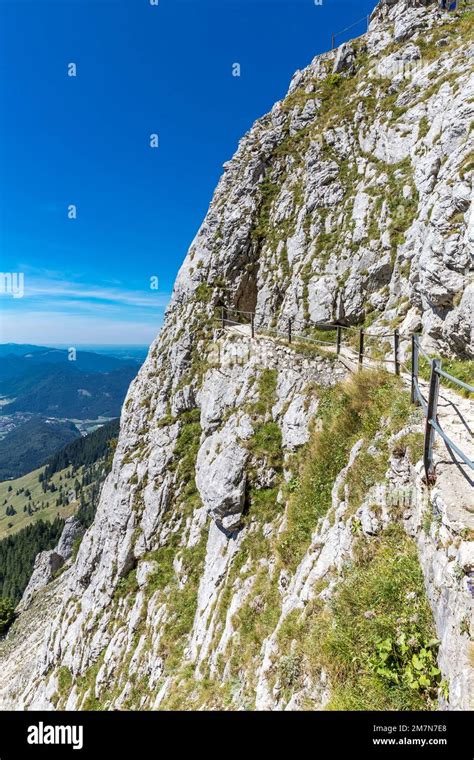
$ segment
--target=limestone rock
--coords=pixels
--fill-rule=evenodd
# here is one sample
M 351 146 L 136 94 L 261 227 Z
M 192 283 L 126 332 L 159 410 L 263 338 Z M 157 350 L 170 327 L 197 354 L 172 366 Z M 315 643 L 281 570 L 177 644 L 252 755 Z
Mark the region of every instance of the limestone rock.
M 206 438 L 199 451 L 196 464 L 196 481 L 203 503 L 219 525 L 226 531 L 232 531 L 238 527 L 244 506 L 244 501 L 246 482 L 245 466 L 249 456 L 248 451 L 239 441 L 244 441 L 249 439 L 253 431 L 249 418 L 232 419 L 219 431 Z
M 58 555 L 62 556 L 64 560 L 68 560 L 72 555 L 74 544 L 77 539 L 83 534 L 84 530 L 80 522 L 74 517 L 74 516 L 70 516 L 66 521 L 58 543 L 55 550 Z
M 54 550 L 48 550 L 42 552 L 37 555 L 30 580 L 24 592 L 19 607 L 20 610 L 25 609 L 33 597 L 38 591 L 46 586 L 53 578 L 55 574 L 64 564 L 64 557 L 59 554 Z
M 365 443 L 359 439 L 335 476 L 325 513 L 315 520 L 296 568 L 282 570 L 276 558 L 292 521 L 291 501 L 299 486 L 300 454 L 321 422 L 318 412 L 328 390 L 349 372 L 331 347 L 308 348 L 320 321 L 359 327 L 371 318 L 370 332 L 380 335 L 393 323 L 400 328 L 402 361 L 408 361 L 411 333 L 421 328 L 424 349 L 465 359 L 474 355 L 472 266 L 474 215 L 472 206 L 474 90 L 472 43 L 452 38 L 453 16 L 439 13 L 436 0 L 380 0 L 363 37 L 317 57 L 293 76 L 287 96 L 252 126 L 225 167 L 206 216 L 181 267 L 162 328 L 126 398 L 112 470 L 103 487 L 95 518 L 71 562 L 77 524 L 69 520 L 56 550 L 39 555 L 18 617 L 0 646 L 0 708 L 85 710 L 96 698 L 103 709 L 207 709 L 198 700 L 216 682 L 212 707 L 225 695 L 225 710 L 326 708 L 332 691 L 328 673 L 306 673 L 291 642 L 282 653 L 279 634 L 291 615 L 294 630 L 308 605 L 327 606 L 353 557 L 358 533 L 371 542 L 396 519 L 415 541 L 440 644 L 439 665 L 449 688 L 448 709 L 471 709 L 474 678 L 465 639 L 472 613 L 472 546 L 468 539 L 472 516 L 444 480 L 427 495 L 419 465 L 413 466 L 406 456 L 387 456 L 385 481 L 364 494 L 363 503 L 352 511 L 347 478 Z M 242 657 L 250 623 L 266 633 L 246 662 Z M 384 487 L 410 490 L 409 502 L 393 510 Z M 72 675 L 69 694 L 59 694 L 57 683 L 66 670 Z M 289 319 L 304 348 L 287 345 Z M 267 609 L 262 587 L 271 582 L 273 609 Z M 293 680 L 289 690 L 280 671 L 283 658 Z M 224 328 L 220 324 L 223 304 L 233 310 Z M 407 433 L 422 430 L 415 414 Z M 250 312 L 255 314 L 256 337 L 251 338 Z M 433 56 L 421 53 L 431 38 Z

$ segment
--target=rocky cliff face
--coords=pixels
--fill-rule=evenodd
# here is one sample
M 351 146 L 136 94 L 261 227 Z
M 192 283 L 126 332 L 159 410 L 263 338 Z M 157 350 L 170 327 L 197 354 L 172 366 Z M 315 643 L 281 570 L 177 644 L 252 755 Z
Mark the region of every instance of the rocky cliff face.
M 428 708 L 440 703 L 455 710 L 472 706 L 473 667 L 471 571 L 474 522 L 467 500 L 453 513 L 441 490 L 428 492 L 421 480 L 419 458 L 421 423 L 400 384 L 375 370 L 350 379 L 346 367 L 323 349 L 316 351 L 274 339 L 292 317 L 295 332 L 310 331 L 313 323 L 337 320 L 348 326 L 370 325 L 372 334 L 400 328 L 403 356 L 409 351 L 408 333 L 422 327 L 424 348 L 465 359 L 473 354 L 471 257 L 474 232 L 472 205 L 474 95 L 472 13 L 440 14 L 434 1 L 382 0 L 374 11 L 368 34 L 316 59 L 293 77 L 287 97 L 254 124 L 225 168 L 206 217 L 180 271 L 164 326 L 128 395 L 112 471 L 104 486 L 95 521 L 84 537 L 77 556 L 55 580 L 23 603 L 26 608 L 0 646 L 0 698 L 3 708 L 223 708 L 227 709 Z M 215 310 L 224 302 L 236 309 L 255 312 L 258 336 L 252 341 L 245 330 L 220 329 Z

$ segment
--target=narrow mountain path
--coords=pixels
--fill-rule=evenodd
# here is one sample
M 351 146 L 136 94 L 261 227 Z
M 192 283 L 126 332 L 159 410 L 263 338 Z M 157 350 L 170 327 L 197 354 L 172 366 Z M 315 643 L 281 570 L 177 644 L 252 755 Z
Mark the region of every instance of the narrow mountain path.
M 441 493 L 446 514 L 450 523 L 455 524 L 460 531 L 466 529 L 474 531 L 474 472 L 451 451 L 440 436 L 436 434 L 434 447 L 436 480 L 434 494 Z M 474 461 L 474 405 L 472 401 L 453 390 L 441 385 L 438 406 L 438 421 L 445 433 L 470 459 Z M 339 360 L 349 372 L 356 372 L 359 366 L 357 353 L 349 347 L 342 345 L 339 356 Z M 251 338 L 251 326 L 246 324 L 233 324 L 224 328 L 227 333 Z M 383 361 L 372 359 L 365 356 L 363 366 L 375 368 L 385 365 Z M 403 369 L 400 376 L 406 386 L 411 387 L 411 377 L 407 367 L 402 364 Z M 257 337 L 281 344 L 285 340 L 276 336 L 257 333 Z M 419 388 L 427 399 L 429 382 L 419 379 Z M 297 353 L 299 336 L 295 335 L 291 348 Z M 335 353 L 336 348 L 325 344 L 324 351 Z

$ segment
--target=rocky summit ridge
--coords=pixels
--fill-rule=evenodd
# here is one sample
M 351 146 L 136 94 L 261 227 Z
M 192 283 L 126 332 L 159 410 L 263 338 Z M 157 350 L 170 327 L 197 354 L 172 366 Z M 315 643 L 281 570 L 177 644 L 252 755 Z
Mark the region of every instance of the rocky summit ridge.
M 474 679 L 472 588 L 474 522 L 469 491 L 454 500 L 442 477 L 429 489 L 424 482 L 420 458 L 423 422 L 400 381 L 376 368 L 354 375 L 331 352 L 275 339 L 292 318 L 296 333 L 314 337 L 317 323 L 337 322 L 381 336 L 380 360 L 391 349 L 382 336 L 398 327 L 403 361 L 408 361 L 411 332 L 421 330 L 423 348 L 463 364 L 473 356 L 472 313 L 474 58 L 471 9 L 461 3 L 457 13 L 444 13 L 430 0 L 382 0 L 373 10 L 368 33 L 320 56 L 294 75 L 287 96 L 252 126 L 225 167 L 207 214 L 181 268 L 163 327 L 126 398 L 112 470 L 103 488 L 98 511 L 77 552 L 46 585 L 36 584 L 0 648 L 0 706 L 18 709 L 416 709 L 472 707 Z M 256 335 L 218 323 L 221 306 L 255 314 Z M 437 459 L 447 459 L 438 443 Z

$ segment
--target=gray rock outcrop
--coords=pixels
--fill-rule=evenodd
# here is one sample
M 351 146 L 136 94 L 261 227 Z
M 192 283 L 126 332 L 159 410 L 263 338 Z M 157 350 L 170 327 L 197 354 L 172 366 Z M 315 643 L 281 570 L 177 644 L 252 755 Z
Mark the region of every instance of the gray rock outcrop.
M 70 516 L 66 521 L 57 546 L 52 550 L 47 550 L 40 553 L 36 558 L 34 567 L 28 584 L 24 592 L 18 607 L 19 611 L 27 608 L 34 595 L 52 581 L 57 573 L 72 556 L 75 541 L 83 534 L 84 530 L 80 522 L 74 516 Z
M 23 594 L 19 607 L 20 610 L 24 610 L 37 592 L 49 584 L 57 572 L 64 564 L 64 558 L 54 550 L 46 550 L 37 555 L 30 580 Z
M 291 636 L 305 610 L 328 605 L 351 561 L 357 536 L 370 541 L 397 523 L 416 545 L 440 646 L 439 663 L 450 697 L 439 695 L 440 705 L 451 710 L 472 708 L 472 598 L 467 580 L 472 570 L 472 529 L 467 505 L 455 515 L 441 477 L 439 493 L 425 489 L 420 465 L 388 452 L 396 440 L 388 440 L 384 472 L 352 509 L 348 496 L 352 466 L 377 452 L 388 423 L 382 418 L 372 440 L 353 439 L 325 491 L 325 513 L 315 513 L 298 533 L 290 504 L 300 482 L 302 459 L 320 426 L 330 389 L 344 381 L 349 371 L 323 344 L 310 348 L 320 321 L 339 321 L 349 329 L 367 325 L 374 334 L 400 329 L 402 357 L 409 357 L 411 331 L 421 328 L 423 348 L 463 360 L 473 356 L 473 181 L 474 57 L 465 18 L 439 14 L 435 1 L 381 0 L 372 14 L 368 33 L 351 43 L 317 57 L 293 77 L 287 96 L 252 126 L 225 167 L 209 209 L 180 270 L 163 327 L 127 396 L 111 473 L 104 484 L 97 513 L 68 571 L 53 577 L 74 543 L 72 522 L 54 552 L 41 554 L 25 596 L 29 603 L 0 645 L 0 707 L 19 709 L 210 709 L 223 706 L 227 709 L 323 709 L 330 701 L 332 684 L 323 667 L 306 668 L 296 655 Z M 257 337 L 251 341 L 248 323 L 222 330 L 219 319 L 222 304 L 243 312 L 254 312 Z M 393 488 L 410 487 L 420 497 L 404 511 L 393 507 L 381 488 L 385 482 Z M 403 435 L 416 436 L 422 429 L 416 412 Z M 289 318 L 300 342 L 286 343 Z M 62 690 L 64 668 L 70 673 L 71 689 Z M 296 535 L 293 544 L 283 538 L 292 528 Z

